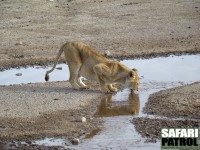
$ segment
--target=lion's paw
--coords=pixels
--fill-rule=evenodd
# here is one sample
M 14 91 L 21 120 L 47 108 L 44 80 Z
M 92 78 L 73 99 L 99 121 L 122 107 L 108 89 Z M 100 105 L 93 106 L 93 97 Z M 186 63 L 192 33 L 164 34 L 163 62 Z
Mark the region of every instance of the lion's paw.
M 119 90 L 117 88 L 113 87 L 113 88 L 109 90 L 112 92 L 117 92 Z

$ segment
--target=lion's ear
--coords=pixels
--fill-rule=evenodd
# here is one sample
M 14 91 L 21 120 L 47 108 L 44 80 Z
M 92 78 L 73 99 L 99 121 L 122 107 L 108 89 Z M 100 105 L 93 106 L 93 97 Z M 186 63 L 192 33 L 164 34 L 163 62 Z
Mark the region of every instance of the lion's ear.
M 134 68 L 131 70 L 136 71 L 138 70 Z
M 133 71 L 130 71 L 130 74 L 129 74 L 132 79 L 133 76 Z

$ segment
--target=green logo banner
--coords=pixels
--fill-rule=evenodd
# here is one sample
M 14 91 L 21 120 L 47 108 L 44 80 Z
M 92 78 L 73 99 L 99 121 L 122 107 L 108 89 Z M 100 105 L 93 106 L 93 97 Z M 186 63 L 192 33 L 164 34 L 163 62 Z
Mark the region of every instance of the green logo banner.
M 163 128 L 165 129 L 161 129 L 161 150 L 200 150 L 200 129 L 194 128 L 196 129 L 188 128 Z

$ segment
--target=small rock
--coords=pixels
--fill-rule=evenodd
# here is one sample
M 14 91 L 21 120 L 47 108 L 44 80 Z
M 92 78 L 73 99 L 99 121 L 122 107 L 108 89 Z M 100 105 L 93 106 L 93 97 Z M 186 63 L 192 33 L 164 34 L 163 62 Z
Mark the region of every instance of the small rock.
M 106 56 L 110 56 L 111 53 L 107 50 L 104 52 L 105 57 Z
M 29 145 L 31 145 L 33 143 L 30 141 L 25 142 Z
M 62 70 L 62 67 L 58 67 L 55 69 Z
M 73 146 L 74 145 L 78 145 L 80 142 L 81 141 L 77 138 L 74 138 L 72 141 Z
M 14 45 L 22 45 L 23 43 L 24 42 L 20 41 L 19 42 Z
M 144 143 L 156 143 L 158 141 L 154 138 L 148 138 L 150 139 L 146 139 Z
M 82 117 L 81 120 L 81 122 L 86 122 L 86 118 L 84 117 Z
M 16 73 L 16 76 L 22 76 L 22 73 Z
M 76 122 L 82 122 L 82 123 L 86 122 L 86 118 L 84 117 L 78 117 L 74 119 L 71 121 Z M 73 116 L 73 115 L 72 114 L 72 116 Z

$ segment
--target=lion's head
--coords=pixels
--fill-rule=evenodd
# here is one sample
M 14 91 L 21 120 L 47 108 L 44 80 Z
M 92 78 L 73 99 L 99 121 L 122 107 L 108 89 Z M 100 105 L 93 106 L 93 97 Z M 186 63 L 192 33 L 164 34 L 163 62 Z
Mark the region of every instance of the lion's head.
M 130 91 L 139 91 L 139 87 L 140 81 L 138 71 L 137 69 L 133 68 L 130 72 L 129 74 L 128 81 L 126 81 L 127 86 L 132 90 Z

